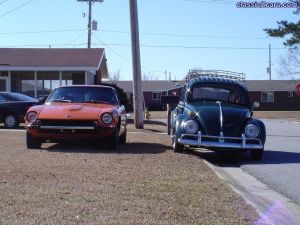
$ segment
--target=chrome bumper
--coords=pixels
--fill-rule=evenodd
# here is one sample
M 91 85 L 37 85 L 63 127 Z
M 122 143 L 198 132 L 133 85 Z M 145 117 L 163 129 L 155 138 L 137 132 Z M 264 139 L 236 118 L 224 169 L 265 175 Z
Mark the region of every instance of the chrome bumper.
M 263 149 L 264 147 L 260 139 L 254 138 L 248 138 L 243 134 L 239 137 L 230 137 L 203 135 L 199 130 L 198 134 L 182 134 L 180 138 L 176 140 L 178 141 L 177 142 L 183 145 L 188 145 L 196 147 L 226 148 L 241 149 Z M 198 139 L 196 140 L 185 139 L 188 137 L 193 137 Z M 249 142 L 249 141 L 256 142 L 256 144 L 250 143 Z M 239 143 L 233 143 L 229 141 L 235 141 Z
M 42 126 L 29 124 L 25 127 L 32 128 L 44 129 L 53 130 L 95 130 L 95 127 L 83 126 Z

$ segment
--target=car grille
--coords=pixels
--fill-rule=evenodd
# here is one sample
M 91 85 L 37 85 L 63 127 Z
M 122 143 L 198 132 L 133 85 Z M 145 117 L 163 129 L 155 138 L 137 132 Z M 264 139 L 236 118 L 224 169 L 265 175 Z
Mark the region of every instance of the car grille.
M 95 121 L 91 120 L 40 120 L 40 127 L 46 126 L 46 127 L 50 126 L 51 127 L 95 127 Z

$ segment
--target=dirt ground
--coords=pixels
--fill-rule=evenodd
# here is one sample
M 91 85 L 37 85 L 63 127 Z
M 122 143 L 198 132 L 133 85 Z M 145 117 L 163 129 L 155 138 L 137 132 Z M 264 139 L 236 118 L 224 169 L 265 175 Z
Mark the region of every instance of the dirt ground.
M 253 224 L 258 217 L 254 209 L 245 203 L 243 199 L 234 192 L 208 168 L 201 158 L 194 154 L 174 154 L 170 148 L 169 137 L 161 132 L 165 132 L 165 127 L 160 124 L 145 124 L 145 130 L 135 130 L 132 125 L 129 126 L 128 143 L 124 145 L 117 151 L 109 151 L 99 144 L 91 143 L 43 144 L 41 150 L 27 150 L 25 146 L 25 132 L 21 130 L 14 131 L 0 130 L 0 225 L 31 224 L 128 224 L 208 224 L 215 225 L 219 224 L 234 225 Z

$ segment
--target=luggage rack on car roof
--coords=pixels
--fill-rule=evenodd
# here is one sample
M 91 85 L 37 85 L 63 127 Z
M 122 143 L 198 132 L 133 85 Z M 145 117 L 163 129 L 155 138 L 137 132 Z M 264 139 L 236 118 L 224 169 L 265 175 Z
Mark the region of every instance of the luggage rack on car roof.
M 208 77 L 221 78 L 225 78 L 229 79 L 238 80 L 242 82 L 245 82 L 246 78 L 246 75 L 243 73 L 234 72 L 230 71 L 218 70 L 199 70 L 195 69 L 197 70 L 190 70 L 186 78 L 186 81 L 188 81 L 194 78 L 203 77 Z

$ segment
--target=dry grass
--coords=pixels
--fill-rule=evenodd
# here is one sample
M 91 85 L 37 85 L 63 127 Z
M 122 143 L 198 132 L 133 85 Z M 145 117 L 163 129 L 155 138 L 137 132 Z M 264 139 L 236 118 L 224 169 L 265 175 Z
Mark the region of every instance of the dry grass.
M 201 158 L 194 155 L 184 154 L 174 154 L 170 149 L 168 136 L 157 132 L 164 131 L 165 127 L 158 124 L 145 124 L 146 130 L 136 130 L 129 124 L 129 131 L 133 132 L 128 135 L 128 144 L 122 146 L 118 152 L 106 150 L 99 145 L 82 143 L 64 144 L 44 144 L 41 151 L 29 150 L 25 148 L 25 133 L 21 131 L 11 133 L 0 131 L 1 153 L 0 164 L 0 225 L 31 224 L 154 224 L 206 224 L 217 225 L 252 224 L 257 216 L 254 210 L 249 206 L 238 196 L 203 163 Z

